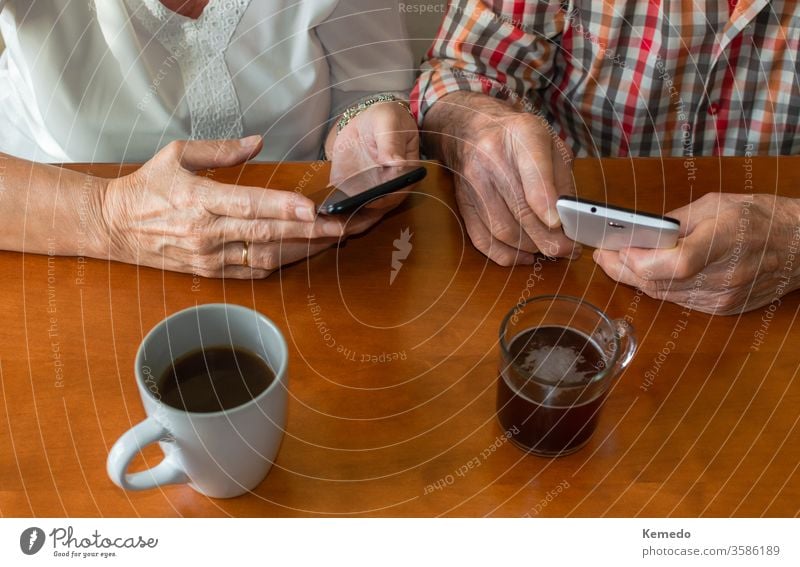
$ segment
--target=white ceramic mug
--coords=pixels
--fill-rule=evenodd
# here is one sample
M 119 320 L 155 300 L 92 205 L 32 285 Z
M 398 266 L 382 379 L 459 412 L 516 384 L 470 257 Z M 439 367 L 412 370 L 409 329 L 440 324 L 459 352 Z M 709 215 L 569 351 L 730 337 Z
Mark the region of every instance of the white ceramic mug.
M 276 325 L 263 315 L 241 306 L 224 304 L 206 304 L 180 311 L 165 319 L 149 332 L 140 346 L 135 361 L 136 380 L 147 416 L 145 420 L 123 434 L 110 451 L 107 462 L 107 471 L 112 481 L 123 489 L 142 490 L 170 484 L 188 483 L 195 490 L 210 497 L 221 498 L 235 497 L 253 489 L 265 478 L 275 458 L 283 435 L 287 411 L 288 352 L 285 340 Z M 232 345 L 255 353 L 268 362 L 276 377 L 266 389 L 244 404 L 222 411 L 207 413 L 192 413 L 160 402 L 157 380 L 178 357 L 201 348 Z M 158 441 L 166 457 L 156 467 L 132 474 L 127 473 L 130 462 L 146 446 Z

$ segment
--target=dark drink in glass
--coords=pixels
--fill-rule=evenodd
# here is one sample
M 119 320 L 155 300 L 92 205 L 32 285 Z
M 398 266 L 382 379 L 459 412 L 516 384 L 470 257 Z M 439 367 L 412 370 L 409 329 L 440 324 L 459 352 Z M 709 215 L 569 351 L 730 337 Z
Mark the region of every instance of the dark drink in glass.
M 630 326 L 621 321 L 613 322 L 593 306 L 574 298 L 564 297 L 546 297 L 533 299 L 509 312 L 501 328 L 501 361 L 498 379 L 497 413 L 500 424 L 518 446 L 532 453 L 547 456 L 565 455 L 577 450 L 589 440 L 596 427 L 600 411 L 612 380 L 630 361 L 636 344 Z

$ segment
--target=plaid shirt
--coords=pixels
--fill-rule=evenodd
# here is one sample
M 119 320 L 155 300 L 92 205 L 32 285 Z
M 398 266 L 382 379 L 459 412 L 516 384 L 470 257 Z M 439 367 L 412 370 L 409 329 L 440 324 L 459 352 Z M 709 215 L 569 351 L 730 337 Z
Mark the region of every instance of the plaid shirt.
M 541 113 L 578 156 L 740 155 L 745 153 L 800 154 L 800 138 L 797 134 L 800 103 L 798 48 L 800 37 L 800 2 L 777 0 L 549 0 L 453 0 L 412 94 L 412 105 L 421 125 L 426 111 L 442 96 L 457 90 L 475 91 L 525 104 L 532 111 Z

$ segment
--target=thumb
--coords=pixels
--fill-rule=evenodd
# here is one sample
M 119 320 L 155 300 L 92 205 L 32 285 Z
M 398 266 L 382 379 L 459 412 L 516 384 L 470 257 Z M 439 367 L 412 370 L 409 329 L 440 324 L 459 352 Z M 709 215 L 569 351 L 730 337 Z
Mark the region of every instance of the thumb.
M 394 116 L 389 117 L 383 117 L 375 123 L 373 134 L 376 143 L 377 155 L 377 160 L 379 165 L 392 165 L 407 160 L 407 146 L 409 139 L 409 134 Z
M 636 274 L 646 279 L 669 280 L 677 279 L 682 280 L 688 279 L 699 273 L 708 265 L 722 258 L 726 254 L 728 244 L 722 234 L 718 232 L 714 219 L 700 222 L 689 234 L 679 240 L 675 247 L 668 249 L 650 249 L 628 248 L 619 251 L 620 258 L 624 264 Z
M 680 222 L 680 236 L 684 237 L 692 233 L 703 220 L 710 217 L 716 217 L 719 211 L 717 205 L 710 209 L 700 202 L 695 201 L 666 213 L 666 215 Z
M 406 160 L 406 138 L 403 132 L 386 132 L 382 133 L 376 133 L 377 158 L 379 165 L 395 165 Z
M 553 147 L 547 133 L 543 133 L 540 128 L 524 128 L 518 131 L 511 132 L 511 139 L 518 172 L 526 202 L 539 220 L 549 229 L 556 229 L 560 227 L 561 223 L 556 207 L 556 202 L 559 195 L 557 188 L 557 182 L 565 191 L 569 182 L 566 177 L 566 172 L 559 171 L 557 180 L 555 171 L 561 164 L 554 164 Z
M 241 164 L 252 158 L 259 153 L 263 145 L 263 141 L 261 135 L 254 135 L 242 139 L 222 140 L 190 140 L 178 145 L 179 151 L 178 159 L 181 166 L 191 171 L 220 167 L 229 167 Z

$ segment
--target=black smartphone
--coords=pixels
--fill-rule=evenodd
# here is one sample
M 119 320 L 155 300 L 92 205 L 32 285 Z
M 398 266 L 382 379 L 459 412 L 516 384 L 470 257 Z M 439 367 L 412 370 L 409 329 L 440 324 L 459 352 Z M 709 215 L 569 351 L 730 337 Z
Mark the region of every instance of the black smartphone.
M 379 166 L 371 168 L 354 175 L 335 186 L 330 186 L 320 193 L 309 197 L 319 205 L 317 209 L 320 214 L 332 215 L 349 214 L 355 211 L 360 207 L 374 200 L 414 184 L 425 178 L 427 171 L 423 166 Z

